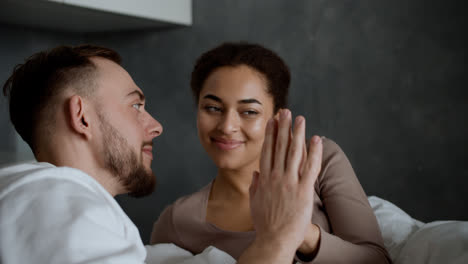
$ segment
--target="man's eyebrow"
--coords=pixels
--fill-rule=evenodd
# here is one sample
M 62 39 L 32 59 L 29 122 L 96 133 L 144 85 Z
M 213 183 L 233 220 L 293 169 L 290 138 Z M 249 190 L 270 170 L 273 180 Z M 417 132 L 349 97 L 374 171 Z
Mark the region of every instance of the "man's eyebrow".
M 248 98 L 250 99 L 243 99 L 238 101 L 239 104 L 250 104 L 254 103 L 262 105 L 262 103 L 258 101 L 259 100 L 252 98 Z M 210 94 L 203 96 L 204 99 L 210 99 L 215 101 L 218 102 L 222 103 L 222 100 L 218 97 L 214 95 Z
M 127 97 L 129 97 L 135 95 L 135 94 L 138 95 L 141 101 L 145 101 L 145 97 L 142 92 L 138 91 L 139 90 L 135 90 L 133 91 L 128 94 L 127 93 Z

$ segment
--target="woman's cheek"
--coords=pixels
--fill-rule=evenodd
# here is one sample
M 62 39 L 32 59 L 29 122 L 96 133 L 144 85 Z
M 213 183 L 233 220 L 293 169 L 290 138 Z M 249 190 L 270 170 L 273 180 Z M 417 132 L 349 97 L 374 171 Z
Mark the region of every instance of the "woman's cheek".
M 250 128 L 251 133 L 251 137 L 256 138 L 263 138 L 264 136 L 266 125 L 266 121 L 263 119 L 256 119 L 251 125 L 251 130 Z
M 208 126 L 209 122 L 207 122 L 207 119 L 202 115 L 204 114 L 199 113 L 197 116 L 197 124 L 198 134 L 200 138 L 203 138 L 208 131 Z

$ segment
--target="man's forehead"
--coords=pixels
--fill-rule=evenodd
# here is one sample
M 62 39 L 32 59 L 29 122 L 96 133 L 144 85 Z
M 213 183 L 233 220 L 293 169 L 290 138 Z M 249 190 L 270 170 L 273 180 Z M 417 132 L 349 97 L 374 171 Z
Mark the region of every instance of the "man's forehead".
M 118 64 L 110 60 L 104 58 L 96 57 L 92 57 L 91 60 L 97 67 L 97 81 L 100 88 L 104 88 L 103 92 L 107 93 L 111 93 L 115 95 L 126 96 L 133 94 L 140 97 L 144 97 L 143 93 L 140 88 L 136 85 L 131 77 L 127 71 L 122 67 Z
M 95 65 L 98 72 L 105 73 L 111 73 L 122 72 L 120 73 L 126 72 L 121 66 L 113 61 L 106 58 L 95 56 L 97 57 L 93 57 L 89 58 L 91 62 Z

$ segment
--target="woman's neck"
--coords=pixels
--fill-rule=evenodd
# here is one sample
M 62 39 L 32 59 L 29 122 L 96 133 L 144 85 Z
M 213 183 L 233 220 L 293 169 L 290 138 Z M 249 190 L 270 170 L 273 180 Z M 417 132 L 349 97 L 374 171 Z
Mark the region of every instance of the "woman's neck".
M 227 201 L 236 201 L 249 200 L 249 189 L 252 179 L 253 172 L 256 170 L 258 171 L 258 165 L 254 166 L 248 166 L 241 169 L 243 170 L 236 170 L 218 169 L 218 173 L 216 178 L 212 186 L 210 194 L 210 200 Z

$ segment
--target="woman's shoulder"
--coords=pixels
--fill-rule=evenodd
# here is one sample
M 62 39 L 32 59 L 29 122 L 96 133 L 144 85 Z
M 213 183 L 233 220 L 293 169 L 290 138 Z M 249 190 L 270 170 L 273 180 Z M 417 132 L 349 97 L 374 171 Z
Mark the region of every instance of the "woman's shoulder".
M 211 185 L 211 183 L 193 193 L 183 196 L 179 198 L 174 202 L 165 208 L 165 210 L 161 213 L 160 217 L 169 218 L 173 220 L 171 221 L 184 219 L 189 220 L 195 220 L 201 217 L 202 213 L 206 210 L 206 202 L 208 198 Z
M 174 243 L 179 245 L 182 237 L 178 234 L 184 234 L 184 229 L 187 227 L 194 228 L 202 222 L 204 211 L 203 207 L 204 205 L 204 197 L 210 194 L 209 192 L 211 184 L 210 184 L 193 193 L 180 197 L 174 202 L 166 207 L 162 212 L 153 227 L 151 243 Z
M 181 210 L 200 209 L 198 208 L 205 206 L 206 208 L 206 202 L 208 198 L 210 189 L 211 189 L 211 183 L 208 184 L 197 191 L 193 193 L 186 195 L 183 196 L 179 198 L 172 204 L 173 210 L 177 210 L 175 211 Z
M 344 160 L 347 161 L 347 158 L 345 154 L 339 145 L 333 140 L 329 138 L 322 136 L 323 151 L 322 158 L 322 169 L 333 163 Z
M 322 139 L 323 147 L 323 157 L 326 157 L 334 155 L 343 153 L 342 149 L 341 148 L 336 142 L 331 139 L 324 136 L 322 136 L 321 139 Z
M 346 180 L 350 180 L 356 177 L 353 169 L 346 155 L 338 144 L 334 141 L 328 138 L 322 137 L 323 147 L 322 165 L 320 174 L 319 174 L 317 182 L 323 187 L 326 182 L 330 182 Z

